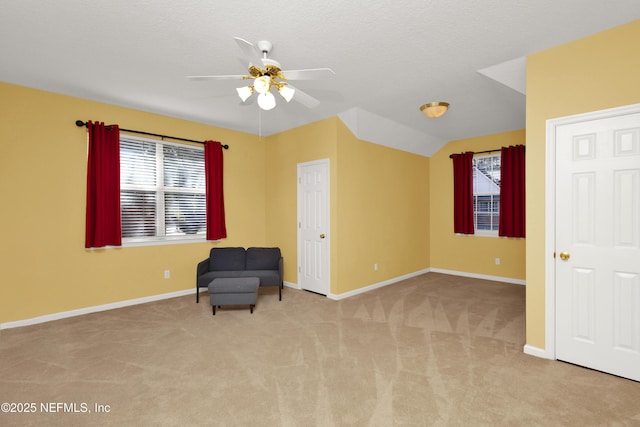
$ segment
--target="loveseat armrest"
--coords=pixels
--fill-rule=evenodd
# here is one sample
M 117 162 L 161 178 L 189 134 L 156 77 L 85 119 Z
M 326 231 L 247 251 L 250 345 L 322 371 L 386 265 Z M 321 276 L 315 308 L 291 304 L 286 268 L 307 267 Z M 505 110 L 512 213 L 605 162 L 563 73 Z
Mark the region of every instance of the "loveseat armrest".
M 198 279 L 201 275 L 206 274 L 209 270 L 209 258 L 207 258 L 197 264 L 196 280 L 196 302 L 199 303 L 199 292 Z
M 197 268 L 197 277 L 201 276 L 209 271 L 209 258 L 208 258 L 198 263 Z

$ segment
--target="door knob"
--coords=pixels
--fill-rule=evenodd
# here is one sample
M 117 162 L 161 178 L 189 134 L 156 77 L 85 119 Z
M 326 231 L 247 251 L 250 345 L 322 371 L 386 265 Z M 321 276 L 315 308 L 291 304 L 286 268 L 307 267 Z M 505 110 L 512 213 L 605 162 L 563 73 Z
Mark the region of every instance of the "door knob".
M 570 257 L 570 254 L 567 252 L 561 252 L 559 256 L 563 261 L 567 261 Z
M 325 238 L 325 234 L 320 234 L 320 238 L 323 239 Z

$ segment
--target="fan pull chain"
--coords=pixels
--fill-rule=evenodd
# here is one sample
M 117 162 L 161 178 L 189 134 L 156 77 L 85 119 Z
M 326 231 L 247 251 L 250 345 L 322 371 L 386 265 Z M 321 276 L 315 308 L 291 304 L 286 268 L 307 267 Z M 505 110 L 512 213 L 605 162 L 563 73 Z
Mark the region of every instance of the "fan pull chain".
M 260 108 L 258 108 L 259 116 L 259 140 L 261 143 L 262 139 L 261 127 L 262 121 L 262 115 L 261 113 L 262 109 Z

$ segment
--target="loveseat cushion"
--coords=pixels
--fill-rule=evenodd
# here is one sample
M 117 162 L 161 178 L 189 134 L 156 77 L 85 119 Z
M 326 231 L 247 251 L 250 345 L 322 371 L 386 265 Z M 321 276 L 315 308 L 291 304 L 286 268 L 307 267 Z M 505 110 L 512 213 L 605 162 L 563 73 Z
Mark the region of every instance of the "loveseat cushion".
M 242 276 L 249 277 L 258 277 L 260 281 L 260 286 L 278 286 L 281 284 L 280 275 L 278 270 L 246 270 Z
M 207 287 L 211 281 L 217 278 L 230 278 L 247 277 L 244 275 L 245 271 L 243 270 L 229 270 L 225 271 L 211 271 L 204 274 L 198 277 L 197 280 L 198 287 Z
M 245 270 L 246 263 L 245 260 L 245 249 L 242 247 L 226 247 L 222 248 L 212 248 L 210 252 L 209 271 L 240 271 Z
M 279 248 L 251 247 L 246 250 L 246 270 L 278 270 L 279 266 L 279 261 L 281 257 L 281 253 Z
M 197 278 L 197 284 L 199 288 L 206 287 L 216 278 L 234 278 L 257 277 L 260 282 L 260 286 L 276 286 L 280 285 L 280 276 L 278 270 L 246 270 L 242 271 L 211 271 L 202 275 Z

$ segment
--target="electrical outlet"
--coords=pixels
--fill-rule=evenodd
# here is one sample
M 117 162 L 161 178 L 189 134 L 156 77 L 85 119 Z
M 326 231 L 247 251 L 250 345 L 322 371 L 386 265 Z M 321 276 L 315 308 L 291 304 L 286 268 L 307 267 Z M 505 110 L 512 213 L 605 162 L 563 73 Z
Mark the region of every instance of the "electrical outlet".
M 164 273 L 164 279 L 169 279 L 170 277 L 170 270 L 165 270 Z
M 374 271 L 378 271 L 378 264 L 376 263 L 374 263 L 374 267 L 373 265 Z
M 496 265 L 500 265 L 501 260 L 499 259 L 501 258 L 495 258 L 495 263 Z

